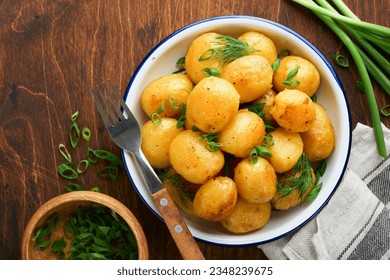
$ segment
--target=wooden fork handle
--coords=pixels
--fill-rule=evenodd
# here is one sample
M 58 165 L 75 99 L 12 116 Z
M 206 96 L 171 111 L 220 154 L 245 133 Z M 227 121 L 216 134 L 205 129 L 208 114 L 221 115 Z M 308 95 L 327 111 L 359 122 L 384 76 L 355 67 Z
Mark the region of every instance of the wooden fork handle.
M 163 218 L 182 256 L 186 260 L 203 260 L 205 259 L 197 244 L 187 226 L 177 207 L 167 192 L 166 188 L 164 188 L 159 191 L 151 195 L 155 204 Z

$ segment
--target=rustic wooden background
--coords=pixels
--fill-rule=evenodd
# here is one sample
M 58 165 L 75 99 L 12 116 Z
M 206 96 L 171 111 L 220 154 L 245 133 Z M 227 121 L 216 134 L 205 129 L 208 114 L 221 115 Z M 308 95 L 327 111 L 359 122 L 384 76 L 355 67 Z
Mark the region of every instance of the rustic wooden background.
M 337 37 L 309 11 L 288 0 L 255 0 L 251 1 L 217 0 L 188 1 L 172 0 L 64 0 L 60 1 L 46 0 L 1 0 L 0 5 L 0 251 L 0 259 L 19 259 L 21 238 L 26 224 L 36 209 L 52 197 L 66 192 L 65 187 L 67 181 L 57 175 L 56 167 L 62 160 L 57 148 L 60 143 L 67 143 L 70 124 L 70 114 L 79 110 L 79 124 L 90 128 L 92 132 L 91 147 L 107 149 L 120 155 L 120 149 L 111 141 L 87 89 L 109 77 L 123 93 L 132 74 L 145 55 L 162 39 L 177 29 L 195 21 L 214 16 L 238 14 L 255 16 L 273 20 L 293 29 L 307 38 L 329 59 L 336 53 L 348 54 Z M 122 201 L 139 217 L 148 238 L 151 259 L 181 259 L 179 254 L 163 223 L 151 213 L 134 191 L 126 172 L 122 170 L 118 181 L 113 182 L 92 176 L 81 176 L 79 183 L 89 186 L 98 185 L 102 191 Z M 366 98 L 356 90 L 358 75 L 354 65 L 346 69 L 335 68 L 347 93 L 351 108 L 353 127 L 358 122 L 371 125 Z M 344 0 L 361 19 L 389 27 L 389 0 L 362 1 L 358 0 Z M 206 259 L 265 259 L 264 254 L 255 247 L 223 247 L 199 243 Z M 390 103 L 389 97 L 374 83 L 379 107 Z M 73 152 L 74 157 L 83 157 L 85 150 L 83 145 Z M 390 118 L 382 118 L 383 122 L 390 128 Z

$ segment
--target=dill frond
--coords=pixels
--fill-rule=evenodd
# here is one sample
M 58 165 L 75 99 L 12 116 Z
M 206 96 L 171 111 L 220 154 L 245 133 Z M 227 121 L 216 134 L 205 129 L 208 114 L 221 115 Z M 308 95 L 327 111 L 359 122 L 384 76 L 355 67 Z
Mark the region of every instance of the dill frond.
M 229 62 L 241 57 L 248 55 L 254 52 L 258 51 L 247 43 L 226 35 L 221 35 L 216 38 L 216 41 L 212 43 L 219 47 L 209 49 L 203 53 L 199 59 L 199 61 L 203 61 L 213 59 L 217 60 L 220 64 L 222 66 Z

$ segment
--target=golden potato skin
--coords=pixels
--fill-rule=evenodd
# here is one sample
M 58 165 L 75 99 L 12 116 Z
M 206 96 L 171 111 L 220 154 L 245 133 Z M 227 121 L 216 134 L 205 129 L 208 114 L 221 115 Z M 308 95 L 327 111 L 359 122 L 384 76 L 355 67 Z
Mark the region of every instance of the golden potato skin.
M 192 83 L 188 76 L 184 74 L 170 74 L 165 76 L 160 77 L 148 84 L 142 93 L 141 98 L 141 105 L 145 113 L 149 116 L 153 113 L 157 112 L 163 102 L 164 102 L 165 108 L 160 114 L 161 117 L 176 117 L 180 115 L 180 110 L 172 108 L 169 103 L 168 99 L 171 97 L 175 97 L 175 103 L 180 105 L 182 103 L 186 104 L 187 98 L 189 94 L 193 87 Z
M 289 131 L 294 132 L 302 132 L 308 130 L 312 125 L 316 117 L 316 112 L 313 101 L 306 94 L 299 90 L 286 89 L 276 95 L 274 105 L 271 109 L 270 113 L 271 113 L 275 121 L 282 127 Z
M 259 55 L 267 59 L 270 65 L 272 65 L 277 59 L 277 52 L 276 47 L 274 43 L 270 38 L 263 34 L 255 31 L 248 31 L 238 37 L 238 40 L 248 43 L 251 46 L 258 51 L 254 52 L 249 55 Z
M 334 148 L 335 144 L 335 131 L 333 126 L 323 106 L 317 103 L 314 103 L 316 111 L 316 119 L 310 129 L 306 131 L 301 133 L 302 141 L 303 139 L 304 146 L 303 150 L 310 162 L 314 162 L 323 160 L 330 156 Z
M 222 70 L 220 77 L 230 82 L 236 89 L 240 95 L 240 103 L 250 102 L 263 95 L 272 88 L 273 71 L 271 65 L 266 58 L 257 55 L 251 56 L 250 55 L 241 57 L 225 65 Z
M 222 143 L 221 149 L 225 152 L 229 153 L 237 157 L 246 157 L 249 155 L 249 151 L 255 146 L 259 145 L 263 140 L 264 135 L 266 134 L 264 122 L 257 114 L 247 110 L 248 109 L 240 109 L 237 113 L 231 120 L 225 128 L 221 131 L 217 140 L 218 142 Z
M 161 123 L 157 125 L 150 121 L 147 122 L 142 126 L 141 131 L 142 140 L 141 144 L 141 148 L 145 156 L 153 168 L 164 168 L 170 166 L 169 151 L 170 145 L 173 140 L 184 128 L 177 128 L 177 120 L 172 118 L 162 118 Z
M 228 177 L 218 176 L 220 177 L 215 177 L 207 181 L 200 187 L 195 196 L 193 204 L 195 213 L 200 217 L 212 221 L 219 221 L 225 219 L 232 211 L 236 203 L 237 197 L 237 192 L 235 184 L 233 180 Z
M 227 230 L 233 233 L 245 233 L 257 230 L 263 227 L 268 221 L 271 215 L 271 202 L 261 203 L 253 203 L 249 202 L 238 196 L 236 204 L 231 214 L 225 219 L 221 223 Z
M 294 189 L 290 194 L 284 197 L 283 198 L 279 190 L 271 201 L 272 207 L 278 210 L 287 210 L 292 208 L 296 206 L 302 202 L 306 200 L 307 197 L 310 193 L 314 186 L 316 182 L 315 174 L 313 170 L 314 169 L 311 169 L 312 173 L 312 177 L 313 179 L 311 184 L 307 191 L 302 195 L 302 199 L 300 199 L 300 189 L 298 188 Z M 299 176 L 299 174 L 296 175 Z
M 303 151 L 303 142 L 300 133 L 290 132 L 281 127 L 278 127 L 273 131 L 268 134 L 273 137 L 274 144 L 268 147 L 272 155 L 272 157 L 268 159 L 271 164 L 274 168 L 276 173 L 280 173 L 285 172 L 293 168 L 299 159 Z
M 234 171 L 234 180 L 236 184 L 237 190 L 240 196 L 246 200 L 252 203 L 264 203 L 270 201 L 274 196 L 276 192 L 277 181 L 277 177 L 274 169 L 270 163 L 265 159 L 259 156 L 257 163 L 253 164 L 248 157 L 241 160 L 237 165 Z
M 186 118 L 188 122 L 194 125 L 203 132 L 210 133 L 215 133 L 224 129 L 231 119 L 238 111 L 240 96 L 232 84 L 225 80 L 217 77 L 207 77 L 200 81 L 193 89 L 188 97 L 187 101 Z
M 200 139 L 199 137 L 202 133 L 189 130 L 184 130 L 175 137 L 171 143 L 169 151 L 169 156 L 172 167 L 183 177 L 188 181 L 195 184 L 202 184 L 207 180 L 215 176 L 224 166 L 224 156 L 221 150 L 213 152 L 207 149 L 204 140 Z
M 220 35 L 214 32 L 209 32 L 201 35 L 194 40 L 189 47 L 185 57 L 185 65 L 186 73 L 195 84 L 199 83 L 206 75 L 201 71 L 205 68 L 214 68 L 220 71 L 222 67 L 219 61 L 212 59 L 200 61 L 199 60 L 204 54 L 207 58 L 207 51 L 216 47 L 215 43 Z
M 279 68 L 274 72 L 273 83 L 275 89 L 279 92 L 287 88 L 292 88 L 303 91 L 305 93 L 310 97 L 315 94 L 320 84 L 320 77 L 319 73 L 317 69 L 311 62 L 304 58 L 299 56 L 287 56 L 281 60 Z M 282 83 L 286 80 L 288 73 L 296 67 L 300 67 L 297 73 L 293 78 L 301 83 L 295 87 L 291 87 Z

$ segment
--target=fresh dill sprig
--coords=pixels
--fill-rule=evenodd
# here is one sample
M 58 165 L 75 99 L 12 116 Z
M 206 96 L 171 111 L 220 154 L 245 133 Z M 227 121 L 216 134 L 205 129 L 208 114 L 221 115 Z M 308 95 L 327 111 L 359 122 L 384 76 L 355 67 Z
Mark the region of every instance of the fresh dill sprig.
M 176 173 L 171 173 L 162 169 L 157 169 L 156 172 L 161 181 L 167 183 L 171 184 L 171 186 L 175 188 L 178 194 L 181 204 L 187 209 L 189 209 L 189 204 L 188 206 L 189 201 L 193 201 L 195 194 L 189 187 L 190 183 L 183 178 L 183 177 Z
M 298 161 L 291 171 L 291 173 L 287 173 L 283 174 L 279 181 L 277 185 L 277 189 L 281 194 L 283 198 L 291 194 L 294 189 L 299 189 L 300 197 L 300 201 L 305 193 L 309 188 L 313 182 L 312 172 L 310 163 L 306 156 L 303 152 Z
M 199 59 L 199 61 L 206 61 L 212 59 L 217 60 L 221 66 L 236 59 L 250 54 L 254 52 L 259 51 L 254 48 L 247 43 L 226 35 L 219 35 L 213 43 L 219 47 L 209 49 L 204 52 Z

